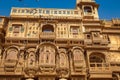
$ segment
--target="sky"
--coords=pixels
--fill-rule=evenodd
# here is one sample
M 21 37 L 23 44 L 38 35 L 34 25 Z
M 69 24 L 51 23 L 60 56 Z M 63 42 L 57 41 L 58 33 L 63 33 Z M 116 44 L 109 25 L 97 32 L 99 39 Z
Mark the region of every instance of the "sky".
M 76 0 L 0 0 L 0 16 L 9 16 L 11 8 L 14 7 L 23 7 L 38 8 L 58 8 L 62 9 L 60 8 L 65 9 L 74 9 L 76 5 Z M 98 9 L 100 19 L 107 19 L 109 20 L 113 18 L 120 18 L 120 0 L 96 0 L 96 3 L 100 5 L 99 7 L 99 11 Z

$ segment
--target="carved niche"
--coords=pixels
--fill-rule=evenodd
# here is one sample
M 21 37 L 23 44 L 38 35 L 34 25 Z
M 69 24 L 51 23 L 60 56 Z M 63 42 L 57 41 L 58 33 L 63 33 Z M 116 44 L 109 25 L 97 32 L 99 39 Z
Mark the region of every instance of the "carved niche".
M 78 47 L 74 48 L 73 49 L 73 66 L 75 71 L 81 71 L 85 66 L 85 61 L 83 51 L 81 48 L 76 48 Z
M 45 45 L 40 46 L 39 53 L 39 61 L 40 69 L 46 71 L 53 71 L 53 70 L 55 67 L 55 58 L 56 54 L 54 53 L 56 53 L 55 46 L 48 44 L 50 45 L 46 44 L 43 44 Z
M 37 62 L 36 55 L 36 49 L 34 48 L 29 48 L 27 51 L 27 66 L 35 66 Z
M 29 48 L 28 50 L 27 48 L 26 55 L 26 60 L 25 64 L 26 62 L 26 67 L 24 71 L 25 71 L 26 75 L 26 76 L 30 77 L 34 77 L 37 73 L 38 71 L 38 67 L 37 64 L 38 66 L 37 56 L 38 56 L 36 52 L 37 52 L 37 49 L 35 48 Z

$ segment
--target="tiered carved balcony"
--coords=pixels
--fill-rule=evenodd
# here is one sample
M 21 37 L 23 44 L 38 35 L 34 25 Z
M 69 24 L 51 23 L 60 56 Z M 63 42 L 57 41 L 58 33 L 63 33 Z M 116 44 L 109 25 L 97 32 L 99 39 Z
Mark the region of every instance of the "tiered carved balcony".
M 40 37 L 42 39 L 55 39 L 56 37 L 56 36 L 55 32 L 41 32 Z
M 112 73 L 111 68 L 109 64 L 110 63 L 90 63 L 89 74 L 90 72 L 90 78 L 112 78 Z

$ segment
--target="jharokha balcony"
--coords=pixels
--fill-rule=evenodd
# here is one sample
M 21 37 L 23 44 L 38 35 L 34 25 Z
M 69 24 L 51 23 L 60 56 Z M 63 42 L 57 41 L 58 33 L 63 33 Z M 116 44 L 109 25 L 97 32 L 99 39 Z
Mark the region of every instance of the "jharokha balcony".
M 40 38 L 43 39 L 55 39 L 56 35 L 55 33 L 54 26 L 52 25 L 47 24 L 49 25 L 43 25 L 42 28 L 42 32 L 40 34 Z

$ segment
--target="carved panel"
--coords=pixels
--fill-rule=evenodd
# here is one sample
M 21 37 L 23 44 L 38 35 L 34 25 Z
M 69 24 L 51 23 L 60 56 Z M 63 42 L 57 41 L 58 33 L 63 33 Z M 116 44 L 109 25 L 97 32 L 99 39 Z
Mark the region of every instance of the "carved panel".
M 49 46 L 45 45 L 41 47 L 40 50 L 40 55 L 39 60 L 40 64 L 44 64 L 49 65 L 47 64 L 54 65 L 55 65 L 55 49 L 51 46 L 47 45 Z
M 5 53 L 3 59 L 4 57 L 4 67 L 5 65 L 4 70 L 7 72 L 12 72 L 12 74 L 15 70 L 15 68 L 17 64 L 18 60 L 18 56 L 19 52 L 18 48 L 17 48 L 13 46 L 14 47 L 10 47 L 5 50 Z
M 35 66 L 36 60 L 36 49 L 34 48 L 29 48 L 27 51 L 27 65 L 30 66 Z
M 7 49 L 6 53 L 5 60 L 18 60 L 18 55 L 19 51 L 15 48 L 11 48 Z
M 49 71 L 53 72 L 55 68 L 55 58 L 56 54 L 54 53 L 56 53 L 55 48 L 51 45 L 43 45 L 40 47 L 39 54 L 39 60 L 40 70 L 43 71 L 48 72 Z

